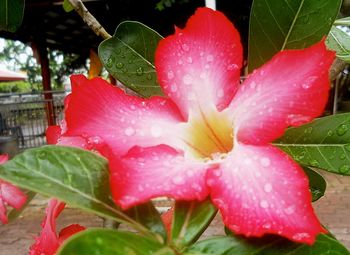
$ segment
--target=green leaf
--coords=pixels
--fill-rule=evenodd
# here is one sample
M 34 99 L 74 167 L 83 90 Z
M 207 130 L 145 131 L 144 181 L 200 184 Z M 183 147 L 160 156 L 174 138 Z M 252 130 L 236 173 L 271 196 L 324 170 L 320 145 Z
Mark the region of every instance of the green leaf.
M 285 49 L 300 49 L 305 48 L 321 40 L 329 31 L 339 11 L 342 1 L 340 0 L 286 0 L 282 1 L 270 0 L 254 0 L 252 7 L 250 19 L 248 54 L 248 68 L 249 72 L 259 67 L 269 60 L 273 56 L 278 52 Z
M 333 26 L 327 38 L 326 43 L 329 48 L 335 51 L 336 51 L 336 56 L 346 62 L 350 63 L 350 36 L 346 33 L 334 26 Z
M 134 233 L 105 229 L 88 229 L 73 236 L 59 248 L 58 255 L 76 255 L 80 254 L 99 255 L 176 255 L 171 249 L 152 239 L 141 236 Z
M 150 28 L 141 23 L 132 21 L 125 21 L 118 26 L 112 38 L 106 40 L 101 43 L 98 50 L 99 56 L 104 66 L 112 76 L 121 82 L 127 87 L 145 97 L 149 97 L 153 95 L 162 95 L 162 92 L 158 83 L 154 63 L 155 51 L 159 41 L 162 39 L 162 36 Z
M 326 182 L 322 176 L 320 174 L 313 170 L 307 167 L 303 167 L 304 172 L 305 172 L 308 177 L 309 181 L 309 188 L 312 195 L 312 200 L 313 202 L 318 200 L 319 199 L 324 195 L 326 188 Z
M 65 12 L 69 12 L 73 10 L 74 10 L 74 8 L 69 1 L 70 0 L 64 0 L 63 5 L 63 10 L 64 8 Z
M 250 239 L 232 236 L 230 237 L 216 237 L 198 242 L 191 247 L 182 255 L 232 255 L 230 254 L 249 255 L 304 255 L 316 254 L 319 255 L 346 255 L 350 254 L 342 244 L 336 240 L 326 235 L 322 234 L 317 237 L 317 241 L 311 246 L 303 244 L 298 244 L 276 236 L 268 236 L 261 238 L 250 238 Z
M 9 222 L 11 222 L 15 220 L 23 211 L 28 205 L 33 198 L 35 197 L 36 193 L 31 191 L 24 191 L 27 197 L 27 199 L 24 205 L 18 210 L 14 208 L 9 212 L 8 217 Z
M 173 217 L 171 236 L 173 243 L 176 247 L 180 249 L 186 246 L 195 242 L 205 230 L 215 216 L 217 211 L 215 207 L 214 207 L 209 199 L 201 202 L 190 201 L 192 202 L 180 201 L 176 201 L 174 211 L 174 219 Z
M 329 116 L 317 119 L 312 122 L 302 126 L 294 128 L 288 128 L 283 137 L 282 137 L 273 143 L 292 157 L 299 163 L 303 165 L 319 168 L 335 173 L 343 175 L 350 175 L 350 113 L 344 113 L 346 114 L 341 114 Z
M 167 234 L 159 213 L 155 207 L 154 206 L 152 202 L 148 202 L 134 207 L 125 212 L 129 215 L 129 216 L 138 222 L 145 226 L 153 232 L 159 235 L 163 241 L 167 239 Z
M 338 25 L 343 26 L 349 26 L 350 24 L 350 17 L 345 17 L 347 18 L 344 18 L 336 20 L 335 21 L 333 25 L 336 26 Z
M 29 149 L 6 163 L 0 166 L 0 178 L 8 181 L 18 186 L 47 196 L 54 197 L 71 205 L 94 213 L 100 216 L 110 218 L 121 222 L 123 215 L 120 211 L 114 204 L 110 197 L 108 164 L 107 160 L 94 153 L 77 148 L 58 146 L 45 146 L 39 148 Z
M 0 31 L 3 30 L 8 31 L 13 33 L 14 32 L 20 27 L 23 18 L 25 1 L 23 0 L 0 0 Z

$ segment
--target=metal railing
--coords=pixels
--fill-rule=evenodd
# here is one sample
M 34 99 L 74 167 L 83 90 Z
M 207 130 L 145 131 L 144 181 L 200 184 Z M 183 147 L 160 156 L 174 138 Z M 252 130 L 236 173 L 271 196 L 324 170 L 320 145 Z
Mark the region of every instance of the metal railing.
M 43 91 L 45 92 L 32 93 L 0 94 L 0 136 L 14 136 L 17 138 L 19 147 L 21 149 L 36 147 L 46 144 L 45 133 L 48 126 L 48 122 L 47 113 L 50 112 L 48 108 L 50 106 L 53 111 L 53 115 L 55 118 L 55 122 L 58 123 L 63 119 L 64 99 L 66 93 L 61 91 L 55 91 L 49 92 Z M 52 93 L 52 99 L 49 100 L 45 99 L 45 93 Z

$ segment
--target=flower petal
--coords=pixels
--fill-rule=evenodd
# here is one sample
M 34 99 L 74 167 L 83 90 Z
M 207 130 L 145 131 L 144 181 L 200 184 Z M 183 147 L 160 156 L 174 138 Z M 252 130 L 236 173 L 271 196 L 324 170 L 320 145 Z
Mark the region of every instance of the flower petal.
M 119 154 L 123 154 L 135 145 L 144 146 L 151 146 L 164 143 L 167 144 L 171 143 L 173 135 L 176 131 L 176 124 L 180 122 L 182 118 L 177 108 L 170 100 L 159 97 L 153 97 L 149 99 L 144 99 L 125 94 L 122 90 L 109 84 L 105 81 L 99 78 L 85 81 L 85 84 L 80 84 L 73 89 L 66 112 L 66 118 L 67 130 L 64 136 L 80 136 L 88 139 L 99 140 L 100 143 L 105 143 L 113 149 L 113 151 Z
M 278 149 L 271 146 L 258 146 L 244 145 L 238 144 L 234 150 L 217 169 L 212 169 L 208 170 L 207 180 L 208 184 L 211 188 L 211 196 L 214 204 L 220 209 L 225 225 L 237 234 L 242 234 L 248 236 L 254 236 L 258 237 L 268 233 L 281 235 L 294 241 L 312 244 L 315 240 L 316 235 L 324 231 L 314 213 L 311 203 L 311 196 L 308 185 L 308 180 L 302 169 L 285 154 Z
M 202 162 L 191 160 L 186 160 L 181 153 L 179 153 L 172 148 L 164 145 L 146 148 L 135 147 L 119 160 L 117 157 L 108 157 L 110 161 L 109 165 L 111 173 L 110 177 L 112 193 L 115 202 L 125 210 L 135 205 L 148 201 L 149 199 L 161 196 L 167 196 L 181 200 L 202 200 L 206 198 L 208 194 L 208 190 L 205 183 L 205 166 Z
M 335 53 L 327 50 L 323 40 L 313 46 L 304 50 L 287 50 L 279 53 L 270 61 L 262 67 L 253 72 L 247 79 L 239 89 L 230 107 L 233 112 L 234 122 L 238 140 L 250 144 L 264 144 L 272 141 L 282 135 L 286 127 L 291 126 L 297 126 L 310 121 L 322 113 L 328 98 L 328 92 L 330 87 L 329 76 L 329 69 L 335 57 Z
M 46 217 L 43 222 L 42 225 L 43 228 L 41 234 L 37 237 L 35 242 L 30 248 L 29 255 L 41 255 L 43 254 L 48 255 L 54 255 L 59 246 L 58 237 L 56 233 L 56 219 L 64 208 L 65 204 L 55 199 L 51 199 L 46 210 Z
M 72 224 L 62 229 L 59 234 L 59 244 L 62 244 L 66 239 L 75 234 L 86 229 L 86 228 L 78 224 Z
M 161 85 L 166 94 L 175 102 L 185 117 L 187 117 L 189 112 L 192 110 L 198 111 L 197 107 L 203 108 L 210 104 L 214 105 L 220 110 L 226 107 L 230 102 L 234 94 L 239 83 L 240 70 L 242 63 L 242 49 L 239 34 L 232 24 L 222 13 L 214 11 L 208 8 L 199 8 L 193 16 L 188 21 L 184 30 L 176 29 L 175 34 L 166 38 L 160 42 L 156 52 L 155 63 L 158 76 Z

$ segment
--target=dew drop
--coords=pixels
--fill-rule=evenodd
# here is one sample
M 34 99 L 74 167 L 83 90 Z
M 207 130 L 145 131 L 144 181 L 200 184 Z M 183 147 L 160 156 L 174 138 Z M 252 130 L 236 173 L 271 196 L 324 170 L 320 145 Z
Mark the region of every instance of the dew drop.
M 120 62 L 119 61 L 116 65 L 117 68 L 119 69 L 123 68 L 124 64 Z
M 250 86 L 251 89 L 255 89 L 256 88 L 256 84 L 253 80 L 253 82 L 251 82 L 249 86 Z
M 309 164 L 314 167 L 315 167 L 319 166 L 319 162 L 316 160 L 314 159 L 309 162 Z
M 148 80 L 152 80 L 152 75 L 150 74 L 148 74 L 147 77 Z
M 310 238 L 310 235 L 307 233 L 298 233 L 294 235 L 293 234 L 292 239 L 293 239 L 297 241 L 305 240 L 306 239 Z
M 126 134 L 124 135 L 131 136 L 135 133 L 135 130 L 131 127 L 127 127 L 129 128 L 125 129 L 124 133 Z
M 347 157 L 346 156 L 345 154 L 341 154 L 339 158 L 342 160 L 343 160 Z
M 189 46 L 186 44 L 182 44 L 182 49 L 185 51 L 189 51 Z
M 271 184 L 269 183 L 268 183 L 264 185 L 264 191 L 268 193 L 272 191 L 272 189 L 273 189 Z
M 343 124 L 339 126 L 336 130 L 336 132 L 338 136 L 342 136 L 347 132 L 348 128 L 345 124 Z
M 174 72 L 170 70 L 169 72 L 168 70 L 167 76 L 169 80 L 173 79 L 174 77 Z
M 266 157 L 264 157 L 260 159 L 260 164 L 264 167 L 266 167 L 270 165 L 270 159 Z
M 209 62 L 211 62 L 215 59 L 214 58 L 212 55 L 208 55 L 206 59 L 208 63 Z
M 186 74 L 183 78 L 183 80 L 184 84 L 188 85 L 192 83 L 192 76 L 190 74 Z
M 235 70 L 239 68 L 238 65 L 234 64 L 231 64 L 227 66 L 227 70 L 230 71 Z
M 185 183 L 184 178 L 180 176 L 177 176 L 173 178 L 172 181 L 175 185 L 180 185 Z
M 333 131 L 331 130 L 330 129 L 327 133 L 327 136 L 332 136 L 333 135 Z
M 347 173 L 348 171 L 349 173 L 350 167 L 349 165 L 341 165 L 343 166 L 339 167 L 339 172 L 343 174 Z
M 265 223 L 263 226 L 264 229 L 270 229 L 271 228 L 271 224 L 269 223 Z
M 109 68 L 111 68 L 113 64 L 114 61 L 112 57 L 109 57 L 106 62 L 106 66 Z
M 174 84 L 172 84 L 170 88 L 171 90 L 171 92 L 176 92 L 177 90 L 177 86 Z
M 260 203 L 260 207 L 265 209 L 269 207 L 269 205 L 267 201 L 266 200 L 262 200 Z
M 143 74 L 143 68 L 142 67 L 138 67 L 136 71 L 136 73 L 139 77 L 140 76 Z
M 190 57 L 189 57 L 186 59 L 187 63 L 191 63 L 189 64 L 193 63 L 193 59 Z
M 344 148 L 348 151 L 350 151 L 350 144 L 346 144 L 345 146 L 344 144 Z
M 293 205 L 288 207 L 283 211 L 288 215 L 290 215 L 294 213 L 295 211 L 295 206 Z

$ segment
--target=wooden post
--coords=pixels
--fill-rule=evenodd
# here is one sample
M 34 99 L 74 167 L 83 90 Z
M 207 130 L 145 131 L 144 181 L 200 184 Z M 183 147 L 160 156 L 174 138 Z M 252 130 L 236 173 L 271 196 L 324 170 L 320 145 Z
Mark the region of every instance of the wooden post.
M 45 103 L 45 107 L 48 124 L 49 125 L 56 125 L 55 116 L 54 106 L 53 101 L 53 97 L 51 91 L 52 91 L 49 64 L 48 53 L 45 45 L 37 45 L 37 51 L 38 57 L 41 67 L 42 82 L 43 86 Z

